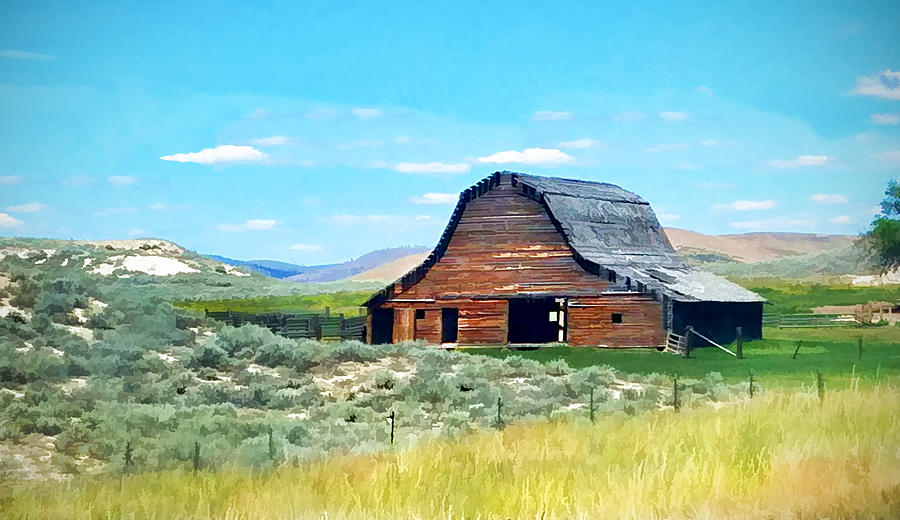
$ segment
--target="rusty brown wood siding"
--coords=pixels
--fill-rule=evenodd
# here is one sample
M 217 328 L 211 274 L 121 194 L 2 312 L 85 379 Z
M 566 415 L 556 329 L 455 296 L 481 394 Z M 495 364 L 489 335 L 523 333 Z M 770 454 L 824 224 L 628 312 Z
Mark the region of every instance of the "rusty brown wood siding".
M 599 298 L 577 298 L 569 301 L 568 318 L 568 344 L 575 346 L 609 346 L 613 347 L 636 346 L 656 346 L 665 344 L 665 333 L 662 327 L 662 305 L 649 296 L 637 294 L 611 295 Z M 612 313 L 622 313 L 623 323 L 612 323 Z
M 415 330 L 414 310 L 411 308 L 395 308 L 394 313 L 394 318 L 392 334 L 392 343 L 414 340 Z
M 507 344 L 507 312 L 508 302 L 504 300 L 478 300 L 460 299 L 451 301 L 435 302 L 386 302 L 382 307 L 395 309 L 394 330 L 394 341 L 402 341 L 397 338 L 412 338 L 424 340 L 430 343 L 440 344 L 442 331 L 441 308 L 455 308 L 459 310 L 458 327 L 458 344 Z M 425 310 L 425 319 L 414 320 L 415 310 Z M 408 314 L 411 319 L 398 318 L 398 314 Z M 404 330 L 399 332 L 398 328 L 403 326 Z
M 441 310 L 438 308 L 421 308 L 424 313 L 424 318 L 415 320 L 415 327 L 414 336 L 416 340 L 423 340 L 429 343 L 436 344 L 441 343 Z
M 371 309 L 367 311 L 366 322 L 366 336 L 365 340 L 367 344 L 372 344 L 373 340 L 373 315 Z
M 513 188 L 507 175 L 502 183 L 481 197 L 469 202 L 443 256 L 418 283 L 404 291 L 395 293 L 394 298 L 411 299 L 510 295 L 544 293 L 550 295 L 599 295 L 607 285 L 606 281 L 585 271 L 575 260 L 570 249 L 541 204 L 521 193 L 521 185 Z

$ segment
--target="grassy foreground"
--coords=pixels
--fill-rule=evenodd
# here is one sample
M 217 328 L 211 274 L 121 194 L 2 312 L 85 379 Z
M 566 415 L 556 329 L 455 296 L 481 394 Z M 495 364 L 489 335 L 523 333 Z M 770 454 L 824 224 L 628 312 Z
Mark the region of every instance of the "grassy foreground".
M 134 519 L 165 518 L 196 519 L 379 518 L 711 518 L 897 518 L 900 514 L 900 423 L 897 418 L 900 389 L 878 384 L 868 389 L 827 392 L 821 403 L 814 391 L 774 392 L 716 410 L 709 406 L 676 412 L 667 410 L 632 416 L 622 413 L 601 417 L 594 426 L 585 420 L 520 424 L 499 432 L 487 431 L 452 440 L 427 442 L 409 450 L 371 455 L 344 455 L 255 475 L 237 471 L 147 473 L 119 479 L 77 480 L 68 484 L 41 484 L 28 489 L 0 489 L 0 508 L 5 518 Z

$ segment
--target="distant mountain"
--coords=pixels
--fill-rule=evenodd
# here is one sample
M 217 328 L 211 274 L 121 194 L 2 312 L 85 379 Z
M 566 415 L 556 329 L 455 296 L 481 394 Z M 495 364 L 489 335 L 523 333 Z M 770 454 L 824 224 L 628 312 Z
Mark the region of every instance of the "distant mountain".
M 857 237 L 849 235 L 839 235 L 800 233 L 786 233 L 766 232 L 720 235 L 706 235 L 701 233 L 675 228 L 666 228 L 665 232 L 673 246 L 688 260 L 699 265 L 727 261 L 746 263 L 769 261 L 799 255 L 811 255 L 843 249 L 852 246 Z
M 302 283 L 313 282 L 327 282 L 340 280 L 354 276 L 407 256 L 425 253 L 431 249 L 419 246 L 389 248 L 372 251 L 358 258 L 345 262 L 333 264 L 306 266 L 270 260 L 252 260 L 246 261 L 232 259 L 215 255 L 206 255 L 208 258 L 235 266 L 239 266 L 270 277 L 284 279 L 289 281 Z
M 253 260 L 245 261 L 228 258 L 217 255 L 207 254 L 207 258 L 233 266 L 243 267 L 247 269 L 269 277 L 283 279 L 303 272 L 310 267 L 272 260 Z

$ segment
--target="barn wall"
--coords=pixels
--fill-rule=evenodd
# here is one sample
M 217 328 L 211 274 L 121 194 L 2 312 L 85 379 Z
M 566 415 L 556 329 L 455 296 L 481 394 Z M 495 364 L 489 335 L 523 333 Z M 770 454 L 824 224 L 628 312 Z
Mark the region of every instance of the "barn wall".
M 615 347 L 634 346 L 657 346 L 665 343 L 665 334 L 662 321 L 662 305 L 651 297 L 639 294 L 609 296 L 600 298 L 578 298 L 569 301 L 568 314 L 568 343 L 573 346 L 611 346 Z M 622 313 L 623 323 L 612 323 L 612 313 Z
M 438 345 L 441 341 L 441 308 L 455 308 L 459 310 L 458 325 L 458 344 L 507 344 L 507 314 L 508 302 L 504 300 L 477 300 L 461 299 L 457 300 L 438 302 L 386 302 L 383 307 L 395 309 L 394 332 L 394 342 L 406 339 L 419 339 Z M 425 311 L 425 318 L 415 320 L 415 311 L 420 309 Z
M 405 341 L 410 341 L 414 339 L 415 329 L 414 310 L 411 308 L 395 308 L 394 313 L 394 320 L 392 342 L 397 343 Z
M 405 299 L 486 298 L 493 296 L 511 297 L 518 294 L 575 295 L 599 295 L 607 285 L 607 281 L 585 271 L 575 260 L 563 237 L 557 230 L 542 204 L 522 194 L 522 185 L 512 187 L 509 175 L 503 175 L 500 185 L 478 198 L 468 203 L 444 254 L 438 262 L 428 270 L 423 279 L 405 291 L 400 291 L 399 283 L 393 298 Z
M 700 333 L 721 344 L 729 343 L 735 340 L 736 334 L 736 327 L 741 326 L 743 340 L 762 339 L 762 302 L 738 303 L 703 302 L 674 302 L 673 309 L 673 330 L 682 335 L 687 325 L 691 326 Z M 701 347 L 704 342 L 699 341 L 694 343 Z

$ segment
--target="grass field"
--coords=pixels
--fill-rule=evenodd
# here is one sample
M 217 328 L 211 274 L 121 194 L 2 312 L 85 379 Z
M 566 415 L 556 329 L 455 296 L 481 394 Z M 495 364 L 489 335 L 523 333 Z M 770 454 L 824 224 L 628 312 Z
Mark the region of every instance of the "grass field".
M 356 316 L 360 311 L 360 305 L 370 297 L 374 291 L 347 291 L 343 292 L 330 292 L 307 295 L 279 296 L 260 297 L 256 298 L 209 300 L 197 301 L 185 301 L 175 302 L 176 307 L 202 312 L 206 309 L 210 311 L 229 311 L 256 313 L 303 311 L 315 310 L 320 311 L 327 306 L 333 314 L 343 313 L 349 316 Z
M 231 471 L 192 474 L 181 472 L 150 473 L 116 478 L 83 479 L 64 485 L 46 483 L 23 490 L 0 489 L 0 507 L 5 518 L 254 519 L 350 518 L 354 519 L 437 518 L 629 519 L 802 518 L 897 518 L 900 514 L 900 423 L 896 420 L 900 393 L 895 386 L 881 384 L 865 389 L 826 393 L 821 403 L 813 391 L 773 392 L 721 408 L 703 407 L 677 412 L 666 410 L 633 416 L 622 413 L 604 416 L 594 425 L 584 419 L 514 425 L 502 431 L 483 431 L 459 439 L 428 442 L 408 450 L 361 456 L 343 455 L 260 474 Z
M 769 304 L 764 307 L 764 314 L 775 314 L 806 313 L 815 307 L 830 305 L 851 305 L 862 304 L 872 301 L 881 301 L 900 302 L 900 288 L 888 286 L 872 287 L 856 287 L 848 285 L 833 285 L 789 283 L 779 280 L 752 279 L 744 281 L 736 280 L 742 285 L 766 298 Z
M 796 387 L 815 384 L 815 371 L 820 370 L 831 388 L 846 388 L 853 377 L 859 377 L 861 384 L 866 385 L 890 378 L 900 378 L 900 327 L 870 327 L 866 328 L 821 328 L 787 329 L 765 328 L 764 339 L 744 343 L 744 359 L 740 360 L 714 347 L 693 349 L 690 359 L 649 349 L 608 349 L 560 347 L 548 347 L 535 350 L 512 350 L 504 348 L 474 348 L 465 351 L 472 354 L 500 357 L 515 355 L 543 362 L 561 358 L 574 368 L 596 365 L 608 365 L 625 372 L 642 374 L 657 373 L 699 378 L 710 372 L 720 372 L 728 382 L 746 381 L 751 370 L 757 382 L 764 386 L 779 386 Z M 864 352 L 860 360 L 857 349 L 859 335 L 863 337 Z M 804 341 L 796 359 L 791 359 L 798 340 Z

